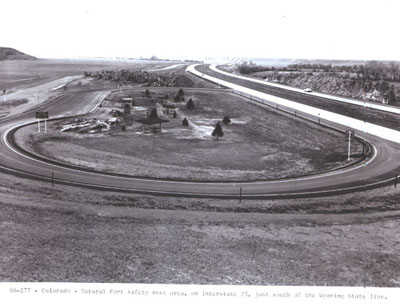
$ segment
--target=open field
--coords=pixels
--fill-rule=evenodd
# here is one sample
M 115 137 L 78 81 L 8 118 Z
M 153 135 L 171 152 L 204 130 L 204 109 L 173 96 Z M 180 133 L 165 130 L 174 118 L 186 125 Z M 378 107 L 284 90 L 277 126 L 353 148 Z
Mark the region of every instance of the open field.
M 61 59 L 41 59 L 37 60 L 22 60 L 0 61 L 0 84 L 1 90 L 5 89 L 9 92 L 28 87 L 36 86 L 62 77 L 74 75 L 83 75 L 85 71 L 117 70 L 124 69 L 139 70 L 156 69 L 166 67 L 177 63 L 176 62 L 162 61 L 134 60 L 101 60 L 79 59 L 75 60 Z
M 347 143 L 341 133 L 325 129 L 297 118 L 291 118 L 274 110 L 264 109 L 250 103 L 243 98 L 225 91 L 209 91 L 190 89 L 185 89 L 185 102 L 176 103 L 177 119 L 162 106 L 162 100 L 172 104 L 171 98 L 165 100 L 165 94 L 173 98 L 179 89 L 151 89 L 151 97 L 146 97 L 143 90 L 129 90 L 115 93 L 102 103 L 102 107 L 91 117 L 101 120 L 110 119 L 112 110 L 123 110 L 122 97 L 133 96 L 136 105 L 132 108 L 132 116 L 118 117 L 119 123 L 111 127 L 110 131 L 95 133 L 74 131 L 60 132 L 66 124 L 74 124 L 75 120 L 51 121 L 48 134 L 38 134 L 34 125 L 22 129 L 16 133 L 17 143 L 28 150 L 50 158 L 85 167 L 112 172 L 147 177 L 208 180 L 250 180 L 271 179 L 312 174 L 333 169 L 347 164 Z M 153 107 L 157 108 L 158 115 L 170 121 L 163 124 L 161 133 L 143 132 L 143 125 L 134 121 L 146 116 Z M 223 124 L 224 136 L 218 142 L 210 135 L 216 123 L 222 120 L 225 115 L 231 117 L 232 123 L 228 125 Z M 360 158 L 363 146 L 354 140 L 351 163 Z M 186 102 L 191 97 L 196 105 L 194 110 L 187 110 Z M 190 123 L 188 127 L 183 127 L 181 121 L 186 117 Z M 126 126 L 126 131 L 121 131 L 122 124 Z
M 399 209 L 400 197 L 399 191 L 392 187 L 348 195 L 318 199 L 258 201 L 197 200 L 108 193 L 64 186 L 52 186 L 2 174 L 0 181 L 0 243 L 1 247 L 0 268 L 0 281 L 112 282 L 276 285 L 382 286 L 399 287 L 400 265 Z
M 24 111 L 59 95 L 67 94 L 66 92 L 89 89 L 114 89 L 118 87 L 118 83 L 105 80 L 94 80 L 91 78 L 83 78 L 84 72 L 89 71 L 95 72 L 105 70 L 119 70 L 123 69 L 138 70 L 161 69 L 175 65 L 179 65 L 174 68 L 166 70 L 160 70 L 159 74 L 175 72 L 184 73 L 184 66 L 181 62 L 165 61 L 133 60 L 70 60 L 48 59 L 41 59 L 39 60 L 24 60 L 0 61 L 0 88 L 1 92 L 0 101 L 0 118 L 9 115 L 20 113 Z M 208 87 L 213 86 L 202 80 L 190 76 L 191 79 L 195 80 L 194 84 L 198 87 Z M 6 94 L 1 93 L 4 88 L 6 90 Z M 26 102 L 22 105 L 22 101 Z

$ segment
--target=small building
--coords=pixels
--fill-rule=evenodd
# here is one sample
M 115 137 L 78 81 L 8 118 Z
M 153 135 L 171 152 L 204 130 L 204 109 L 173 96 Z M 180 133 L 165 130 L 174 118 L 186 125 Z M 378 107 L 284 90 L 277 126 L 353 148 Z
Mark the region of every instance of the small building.
M 134 102 L 133 98 L 129 97 L 125 97 L 127 98 L 122 98 L 122 101 L 127 104 L 128 104 L 128 103 L 132 105 L 130 106 L 135 106 L 135 102 Z

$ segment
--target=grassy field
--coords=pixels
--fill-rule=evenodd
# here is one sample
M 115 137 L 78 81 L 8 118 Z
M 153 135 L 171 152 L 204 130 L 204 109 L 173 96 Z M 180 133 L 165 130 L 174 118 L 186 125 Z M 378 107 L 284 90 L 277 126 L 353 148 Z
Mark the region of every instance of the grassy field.
M 9 92 L 18 89 L 35 86 L 41 84 L 63 77 L 73 75 L 83 75 L 85 71 L 117 70 L 124 69 L 139 70 L 156 69 L 176 64 L 176 62 L 157 61 L 137 60 L 99 60 L 79 59 L 75 60 L 61 59 L 41 59 L 37 60 L 20 60 L 0 61 L 0 84 L 1 90 L 5 89 Z
M 185 89 L 186 102 L 191 97 L 195 104 L 195 110 L 188 110 L 185 102 L 177 103 L 177 119 L 160 106 L 166 94 L 172 99 L 179 89 L 151 89 L 151 97 L 145 97 L 143 89 L 116 93 L 103 103 L 101 108 L 93 117 L 104 120 L 111 117 L 110 112 L 117 109 L 122 111 L 122 98 L 132 94 L 136 104 L 132 109 L 131 127 L 126 123 L 127 131 L 121 131 L 122 121 L 108 132 L 91 134 L 75 132 L 60 132 L 63 125 L 71 124 L 71 120 L 51 123 L 48 134 L 37 134 L 35 126 L 24 128 L 15 135 L 20 145 L 47 157 L 86 167 L 139 176 L 167 178 L 214 180 L 245 180 L 268 179 L 304 175 L 325 171 L 347 164 L 347 145 L 342 134 L 324 129 L 299 119 L 292 119 L 274 110 L 264 109 L 250 103 L 243 98 L 225 91 L 209 91 Z M 145 117 L 152 107 L 158 108 L 158 114 L 170 122 L 163 124 L 161 133 L 145 133 L 141 124 L 134 121 Z M 228 125 L 223 124 L 224 136 L 217 141 L 210 135 L 216 123 L 226 115 L 231 118 L 232 123 Z M 358 142 L 353 143 L 353 159 L 359 158 L 362 148 Z M 181 123 L 183 118 L 187 118 L 190 123 L 189 127 L 183 127 Z
M 263 201 L 197 200 L 111 193 L 61 186 L 40 183 L 2 174 L 0 181 L 0 247 L 0 281 L 109 282 L 203 284 L 294 285 L 362 286 L 379 286 L 398 287 L 400 283 L 400 238 L 397 230 L 400 225 L 399 214 L 400 193 L 393 187 L 348 195 L 318 199 Z

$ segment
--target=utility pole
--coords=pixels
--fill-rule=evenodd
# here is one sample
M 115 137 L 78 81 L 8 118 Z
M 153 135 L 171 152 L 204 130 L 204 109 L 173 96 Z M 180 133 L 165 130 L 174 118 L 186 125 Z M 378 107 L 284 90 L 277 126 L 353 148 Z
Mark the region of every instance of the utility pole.
M 349 129 L 348 144 L 348 161 L 350 161 L 351 144 L 351 140 L 350 135 L 351 137 L 351 132 Z
M 351 147 L 351 141 L 354 136 L 354 131 L 350 130 L 349 129 L 346 133 L 348 132 L 348 137 L 347 135 L 348 141 L 348 161 L 350 161 Z

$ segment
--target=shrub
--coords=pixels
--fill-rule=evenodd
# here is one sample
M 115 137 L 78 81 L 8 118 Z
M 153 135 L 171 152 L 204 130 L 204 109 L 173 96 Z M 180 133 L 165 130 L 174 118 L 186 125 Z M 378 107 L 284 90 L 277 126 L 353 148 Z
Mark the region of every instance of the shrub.
M 185 117 L 182 122 L 182 126 L 189 126 L 189 123 L 187 119 Z
M 231 119 L 227 116 L 224 116 L 223 120 L 222 120 L 225 125 L 227 125 L 231 123 Z
M 195 106 L 193 102 L 192 98 L 190 98 L 187 103 L 186 106 L 188 110 L 192 110 L 196 107 Z

